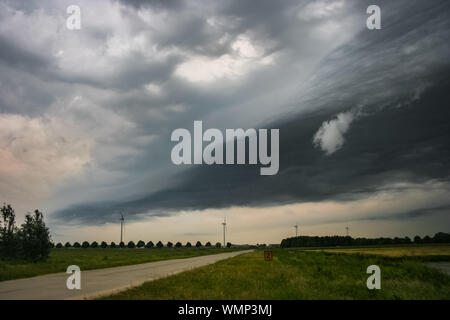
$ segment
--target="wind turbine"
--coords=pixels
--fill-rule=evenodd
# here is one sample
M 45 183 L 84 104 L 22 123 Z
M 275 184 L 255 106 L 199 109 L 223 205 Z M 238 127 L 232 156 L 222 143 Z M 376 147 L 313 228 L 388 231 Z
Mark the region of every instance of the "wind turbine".
M 121 212 L 121 219 L 120 217 L 121 226 L 120 241 L 121 244 L 123 241 L 124 221 L 125 221 L 124 218 L 123 214 Z
M 224 217 L 224 221 L 222 222 L 223 228 L 223 246 L 226 247 L 226 217 Z
M 292 226 L 295 228 L 296 232 L 296 237 L 298 237 L 298 223 L 295 224 L 297 225 Z

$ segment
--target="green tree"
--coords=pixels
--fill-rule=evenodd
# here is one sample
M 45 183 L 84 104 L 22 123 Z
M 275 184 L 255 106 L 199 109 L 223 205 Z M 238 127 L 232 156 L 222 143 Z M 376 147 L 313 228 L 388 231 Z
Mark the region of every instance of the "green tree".
M 139 240 L 137 244 L 137 247 L 140 248 L 144 247 L 145 245 L 144 241 L 140 240 Z
M 191 248 L 189 247 L 193 247 L 192 246 L 190 242 L 187 242 L 185 246 L 186 247 Z
M 71 242 L 66 242 L 64 246 L 66 247 L 64 248 L 69 248 L 73 246 L 69 243 Z
M 55 247 L 58 248 L 58 249 L 63 247 L 62 243 L 58 242 L 60 243 L 57 243 Z
M 92 248 L 98 248 L 98 243 L 95 241 L 93 241 L 90 246 Z
M 105 241 L 102 241 L 100 246 L 102 247 L 100 248 L 107 248 L 108 245 L 107 244 Z
M 166 246 L 169 248 L 173 247 L 173 243 L 169 241 Z
M 129 241 L 127 245 L 128 248 L 135 248 L 136 246 L 134 242 L 133 241 Z
M 82 248 L 86 248 L 84 249 L 89 248 L 89 242 L 85 241 L 82 243 Z
M 205 245 L 207 247 L 211 247 L 211 242 L 208 241 Z
M 125 246 L 125 244 L 122 240 L 119 244 L 120 249 L 121 248 L 124 248 Z
M 4 204 L 0 210 L 1 214 L 0 227 L 0 256 L 9 258 L 17 256 L 19 243 L 17 237 L 17 228 L 15 222 L 15 212 L 11 205 Z
M 79 242 L 75 242 L 73 245 L 74 248 L 80 248 L 81 246 Z
M 163 243 L 160 241 L 157 241 L 159 242 L 155 245 L 159 248 L 163 248 Z
M 221 243 L 219 242 L 218 241 L 215 245 L 216 248 L 221 248 Z
M 110 247 L 111 248 L 116 248 L 116 246 L 115 242 L 111 242 Z
M 226 245 L 227 247 L 228 248 L 229 248 L 233 245 L 229 242 L 228 241 Z
M 202 247 L 202 244 L 199 240 L 198 242 L 197 240 L 196 245 L 197 248 Z
M 177 242 L 175 245 L 176 249 L 177 248 L 183 247 L 182 246 L 181 242 Z
M 145 247 L 148 248 L 153 248 L 154 247 L 154 243 L 151 241 L 149 241 L 146 245 Z
M 39 210 L 35 210 L 33 215 L 29 214 L 25 215 L 25 220 L 18 233 L 20 244 L 20 249 L 22 257 L 28 260 L 37 261 L 41 261 L 47 259 L 49 255 L 51 247 L 51 240 L 49 230 L 46 226 L 43 219 L 43 214 Z

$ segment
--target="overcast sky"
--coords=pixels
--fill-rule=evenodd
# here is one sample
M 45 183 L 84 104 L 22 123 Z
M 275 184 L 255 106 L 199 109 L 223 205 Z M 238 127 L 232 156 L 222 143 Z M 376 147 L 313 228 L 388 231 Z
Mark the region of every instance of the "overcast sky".
M 39 207 L 44 213 L 55 241 L 119 241 L 119 210 L 126 214 L 126 240 L 220 241 L 222 217 L 227 216 L 229 240 L 236 243 L 275 243 L 295 234 L 293 224 L 300 224 L 300 234 L 317 235 L 344 234 L 347 223 L 353 236 L 410 236 L 450 232 L 450 93 L 450 2 L 443 0 L 354 1 L 350 0 L 300 0 L 154 1 L 132 0 L 71 1 L 0 0 L 0 201 L 13 204 L 21 221 L 25 213 Z M 277 176 L 259 176 L 259 165 L 177 166 L 172 163 L 170 134 L 179 127 L 193 131 L 193 120 L 203 120 L 203 128 L 276 128 L 280 130 L 280 167 Z M 382 30 L 367 30 L 367 7 L 375 3 L 381 7 Z M 69 30 L 66 26 L 68 5 L 81 7 L 81 30 Z

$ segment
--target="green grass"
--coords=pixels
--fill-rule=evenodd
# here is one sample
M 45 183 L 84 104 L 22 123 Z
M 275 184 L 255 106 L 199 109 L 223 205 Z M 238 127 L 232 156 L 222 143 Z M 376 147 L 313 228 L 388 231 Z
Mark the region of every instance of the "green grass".
M 179 258 L 185 258 L 204 255 L 227 252 L 236 250 L 237 249 L 213 248 L 173 248 L 133 249 L 121 248 L 113 249 L 109 248 L 105 249 L 100 248 L 96 249 L 92 248 L 85 249 L 81 248 L 75 249 L 76 248 L 52 249 L 48 260 L 44 262 L 33 263 L 22 261 L 0 260 L 0 281 L 30 277 L 50 273 L 65 272 L 68 265 L 75 265 L 79 266 L 81 270 L 95 269 L 135 264 L 156 261 Z
M 323 251 L 330 252 L 371 254 L 387 256 L 394 257 L 402 257 L 406 256 L 411 257 L 422 257 L 439 256 L 437 257 L 448 256 L 450 259 L 450 245 L 444 244 L 439 245 L 433 244 L 435 245 L 412 245 L 377 247 L 370 247 L 348 248 L 334 248 L 318 249 L 318 251 Z
M 298 249 L 275 249 L 273 262 L 264 261 L 262 251 L 256 251 L 193 270 L 150 282 L 143 285 L 103 299 L 280 299 L 450 299 L 450 276 L 425 266 L 417 256 L 413 259 L 370 255 L 320 252 Z M 368 266 L 375 264 L 381 268 L 381 290 L 368 290 L 366 286 L 367 277 L 366 270 Z

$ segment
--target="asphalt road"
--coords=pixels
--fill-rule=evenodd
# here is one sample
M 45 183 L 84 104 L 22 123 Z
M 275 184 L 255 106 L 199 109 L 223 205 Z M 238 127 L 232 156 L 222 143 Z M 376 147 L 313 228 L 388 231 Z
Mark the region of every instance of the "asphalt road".
M 59 273 L 46 275 L 23 279 L 4 281 L 0 283 L 0 300 L 50 300 L 73 299 L 88 299 L 107 295 L 134 287 L 142 284 L 142 283 L 185 271 L 190 269 L 199 267 L 214 263 L 218 261 L 252 251 L 252 250 L 240 251 L 180 259 L 167 260 L 134 265 L 117 267 L 85 271 L 81 270 L 81 290 L 76 289 L 72 290 L 67 289 L 66 281 L 71 274 L 63 273 Z

